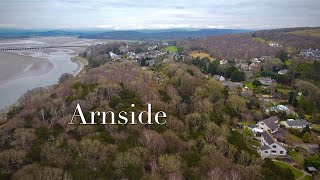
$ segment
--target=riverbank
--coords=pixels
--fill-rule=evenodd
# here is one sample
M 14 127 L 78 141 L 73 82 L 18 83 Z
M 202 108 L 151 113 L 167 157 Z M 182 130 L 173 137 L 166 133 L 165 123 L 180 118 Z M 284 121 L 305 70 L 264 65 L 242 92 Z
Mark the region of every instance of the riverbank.
M 29 90 L 22 95 L 19 99 L 9 106 L 5 107 L 7 108 L 0 109 L 0 128 L 4 126 L 7 121 L 6 120 L 6 115 L 11 109 L 20 105 L 23 100 L 32 94 L 32 92 L 37 91 L 40 89 L 47 89 L 52 88 L 52 87 L 57 84 L 52 84 L 54 85 L 50 85 L 43 87 L 38 87 L 31 90 Z M 79 56 L 74 56 L 69 59 L 69 60 L 77 64 L 78 66 L 78 68 L 73 75 L 76 77 L 79 76 L 83 76 L 87 71 L 88 60 Z

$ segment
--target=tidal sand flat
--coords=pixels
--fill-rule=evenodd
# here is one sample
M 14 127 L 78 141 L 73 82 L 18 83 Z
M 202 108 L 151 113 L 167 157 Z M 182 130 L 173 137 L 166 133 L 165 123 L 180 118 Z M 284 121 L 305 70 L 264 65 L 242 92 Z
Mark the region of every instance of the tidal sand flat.
M 29 90 L 39 87 L 46 87 L 57 83 L 60 76 L 64 73 L 76 74 L 81 71 L 82 65 L 79 63 L 71 61 L 71 58 L 80 52 L 81 48 L 66 48 L 60 48 L 37 50 L 14 51 L 10 52 L 0 52 L 0 109 L 3 109 L 17 101 L 21 96 Z M 0 41 L 0 48 L 5 47 L 22 47 L 39 46 L 62 45 L 90 45 L 90 43 L 94 43 L 93 40 L 89 40 L 65 37 L 59 38 L 36 38 L 25 40 L 26 39 L 9 41 L 11 40 Z
M 7 52 L 3 52 L 5 53 L 0 53 L 0 86 L 13 80 L 28 76 L 39 76 L 49 72 L 54 66 L 52 62 L 47 59 L 43 58 L 37 58 L 29 56 L 20 55 L 15 53 Z

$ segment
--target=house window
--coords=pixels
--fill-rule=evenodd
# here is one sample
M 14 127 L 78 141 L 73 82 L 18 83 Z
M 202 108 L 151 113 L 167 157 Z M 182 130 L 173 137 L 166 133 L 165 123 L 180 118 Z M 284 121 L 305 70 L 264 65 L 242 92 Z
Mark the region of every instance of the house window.
M 280 154 L 284 154 L 284 152 L 282 151 L 280 151 Z
M 274 145 L 271 147 L 276 148 L 276 145 Z
M 266 153 L 268 153 L 268 151 L 263 151 Z
M 272 153 L 276 153 L 276 151 L 271 151 Z

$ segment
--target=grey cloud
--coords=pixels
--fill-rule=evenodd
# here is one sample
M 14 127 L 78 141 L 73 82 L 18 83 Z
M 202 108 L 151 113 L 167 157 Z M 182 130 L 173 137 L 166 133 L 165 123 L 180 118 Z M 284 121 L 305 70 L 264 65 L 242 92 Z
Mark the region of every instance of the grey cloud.
M 320 8 L 320 0 L 249 0 L 208 0 L 204 1 L 186 0 L 164 0 L 160 1 L 152 0 L 148 1 L 140 0 L 125 0 L 121 1 L 113 0 L 96 0 L 94 1 L 86 0 L 0 0 L 0 28 L 16 27 L 19 28 L 57 28 L 61 27 L 68 28 L 98 28 L 131 29 L 154 28 L 188 27 L 199 28 L 214 27 L 237 28 L 274 28 L 285 27 L 308 26 L 319 26 Z

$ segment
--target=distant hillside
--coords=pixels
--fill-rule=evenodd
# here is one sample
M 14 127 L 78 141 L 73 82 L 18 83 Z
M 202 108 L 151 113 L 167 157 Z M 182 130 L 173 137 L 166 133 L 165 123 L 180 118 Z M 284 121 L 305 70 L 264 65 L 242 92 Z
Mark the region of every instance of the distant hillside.
M 190 51 L 197 50 L 201 50 L 206 52 L 210 54 L 210 56 L 220 58 L 235 59 L 239 58 L 246 59 L 262 56 L 268 55 L 269 56 L 274 56 L 282 49 L 290 53 L 298 53 L 302 49 L 307 49 L 311 48 L 316 49 L 320 49 L 320 36 L 315 36 L 320 32 L 320 28 L 286 28 L 284 29 L 264 30 L 246 33 L 238 34 L 229 34 L 218 36 L 211 36 L 197 39 L 193 39 L 179 40 L 177 44 L 184 49 L 186 54 Z M 270 43 L 275 43 L 280 45 L 282 47 L 273 47 L 268 44 Z
M 238 33 L 249 32 L 249 30 L 233 29 L 213 29 L 191 30 L 181 30 L 170 29 L 166 30 L 143 30 L 135 31 L 131 30 L 125 31 L 84 31 L 62 30 L 0 30 L 0 38 L 26 38 L 30 37 L 53 36 L 75 36 L 80 38 L 101 39 L 126 40 L 159 40 L 176 39 L 187 38 L 191 37 L 192 38 L 205 37 L 210 35 L 214 35 L 233 34 Z
M 94 34 L 101 33 L 101 31 L 82 31 L 60 30 L 25 30 L 7 29 L 0 29 L 0 38 L 26 38 L 35 37 L 54 36 L 75 36 L 75 37 L 88 35 L 90 34 Z
M 189 38 L 189 37 L 193 38 L 204 37 L 212 35 L 234 34 L 237 33 L 249 32 L 249 30 L 233 29 L 203 29 L 201 30 L 192 31 L 188 30 L 174 30 L 160 31 L 162 30 L 156 31 L 115 31 L 96 34 L 91 35 L 81 36 L 81 38 L 106 39 L 129 40 L 157 40 L 174 39 Z

